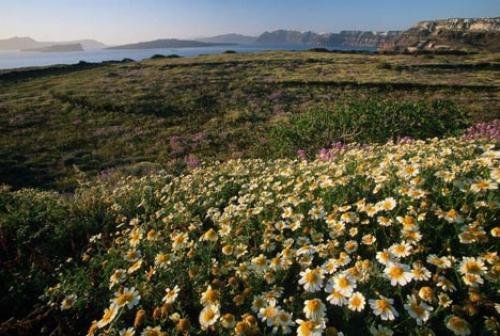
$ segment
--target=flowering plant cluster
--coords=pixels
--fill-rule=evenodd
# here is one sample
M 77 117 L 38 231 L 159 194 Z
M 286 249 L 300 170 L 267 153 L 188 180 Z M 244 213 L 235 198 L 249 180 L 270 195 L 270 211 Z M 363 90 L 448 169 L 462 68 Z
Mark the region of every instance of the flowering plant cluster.
M 494 145 L 454 138 L 383 145 L 343 146 L 334 160 L 237 160 L 195 168 L 189 175 L 172 178 L 161 188 L 144 182 L 136 191 L 142 197 L 134 212 L 124 210 L 120 202 L 110 203 L 109 210 L 116 218 L 119 229 L 108 238 L 96 237 L 82 259 L 105 278 L 106 297 L 90 298 L 89 290 L 64 272 L 60 283 L 47 291 L 52 303 L 68 314 L 92 300 L 108 301 L 104 312 L 89 326 L 88 335 L 137 335 L 150 336 L 177 334 L 259 335 L 263 334 L 332 335 L 391 335 L 395 334 L 462 335 L 498 332 L 500 307 L 498 293 L 500 275 L 498 210 L 499 204 L 498 183 L 500 179 L 499 154 Z
M 496 119 L 489 122 L 480 123 L 473 126 L 467 129 L 464 136 L 468 139 L 484 139 L 490 141 L 500 141 L 500 119 Z

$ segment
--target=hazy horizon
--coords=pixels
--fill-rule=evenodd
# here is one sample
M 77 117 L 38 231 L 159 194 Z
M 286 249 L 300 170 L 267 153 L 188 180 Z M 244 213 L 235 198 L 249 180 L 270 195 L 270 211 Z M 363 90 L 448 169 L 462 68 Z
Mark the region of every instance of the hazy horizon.
M 320 0 L 301 1 L 297 0 L 281 0 L 270 3 L 264 0 L 193 0 L 189 1 L 177 0 L 162 1 L 154 0 L 135 1 L 131 0 L 47 0 L 42 3 L 35 0 L 28 0 L 21 2 L 8 2 L 0 0 L 0 20 L 2 24 L 0 39 L 15 37 L 31 37 L 40 41 L 63 41 L 85 39 L 94 39 L 110 45 L 166 38 L 192 39 L 229 33 L 236 33 L 255 36 L 265 31 L 280 29 L 288 29 L 301 31 L 336 32 L 343 30 L 371 30 L 375 31 L 404 30 L 419 21 L 455 17 L 489 17 L 500 16 L 500 3 L 495 0 L 447 0 L 437 1 L 423 0 L 411 3 L 392 0 L 374 2 L 369 0 L 356 1 L 356 6 L 351 1 L 341 0 L 336 1 Z

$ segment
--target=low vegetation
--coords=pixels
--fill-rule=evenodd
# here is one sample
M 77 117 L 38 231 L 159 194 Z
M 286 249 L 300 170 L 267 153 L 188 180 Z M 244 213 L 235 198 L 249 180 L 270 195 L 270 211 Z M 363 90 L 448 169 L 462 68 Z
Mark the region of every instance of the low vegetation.
M 498 254 L 498 184 L 500 172 L 494 146 L 483 142 L 449 138 L 444 140 L 408 141 L 404 144 L 350 146 L 329 161 L 275 160 L 237 160 L 198 168 L 184 176 L 155 175 L 142 178 L 126 178 L 109 190 L 102 184 L 84 187 L 74 199 L 35 191 L 3 192 L 6 226 L 18 236 L 17 243 L 30 244 L 22 233 L 38 225 L 35 236 L 42 240 L 37 245 L 41 256 L 55 256 L 60 263 L 54 276 L 58 281 L 44 291 L 52 321 L 64 333 L 77 333 L 86 322 L 90 334 L 118 335 L 120 330 L 147 335 L 157 332 L 203 334 L 211 330 L 214 334 L 237 334 L 296 333 L 342 331 L 348 335 L 389 331 L 464 335 L 471 331 L 497 329 Z M 88 246 L 75 258 L 71 246 L 87 230 L 95 231 Z M 17 289 L 31 282 L 35 268 L 26 268 L 27 273 L 15 279 Z M 40 264 L 37 254 L 27 248 L 14 262 L 25 259 Z M 22 299 L 15 291 L 9 300 Z
M 213 55 L 194 58 L 158 57 L 142 62 L 105 63 L 16 74 L 0 74 L 0 183 L 0 271 L 0 334 L 13 335 L 223 335 L 310 334 L 381 335 L 444 335 L 495 334 L 499 332 L 499 180 L 498 143 L 500 139 L 498 54 L 408 56 L 308 52 L 278 53 Z
M 355 101 L 348 104 L 339 106 L 333 110 L 318 109 L 299 114 L 292 115 L 286 123 L 276 125 L 271 131 L 270 140 L 271 150 L 280 157 L 290 157 L 302 149 L 310 152 L 336 142 L 349 143 L 355 142 L 362 143 L 382 143 L 388 140 L 406 137 L 421 139 L 455 134 L 466 127 L 468 122 L 467 117 L 456 105 L 449 101 L 415 102 L 399 102 L 371 99 L 366 101 Z
M 468 114 L 469 124 L 498 118 L 499 83 L 498 78 L 499 54 L 461 55 L 384 55 L 302 52 L 271 52 L 256 54 L 231 54 L 204 56 L 192 58 L 157 58 L 142 62 L 123 62 L 94 65 L 85 63 L 68 67 L 0 74 L 0 181 L 16 188 L 33 187 L 72 192 L 76 186 L 79 173 L 84 171 L 89 177 L 123 171 L 125 176 L 135 172 L 156 171 L 160 166 L 175 174 L 184 170 L 186 156 L 194 155 L 203 160 L 227 160 L 233 158 L 255 158 L 296 154 L 291 150 L 276 147 L 275 128 L 295 128 L 294 121 L 327 114 L 330 120 L 337 120 L 349 109 L 374 111 L 377 106 L 404 105 L 413 115 L 424 112 L 429 116 L 427 108 L 439 101 L 452 102 L 461 115 Z M 407 132 L 416 132 L 415 128 L 404 130 L 404 123 L 394 120 L 394 129 L 373 135 L 375 140 L 384 142 L 386 136 L 405 136 Z M 350 134 L 335 133 L 332 137 L 311 143 L 320 146 L 327 145 L 329 141 L 340 141 Z M 371 141 L 372 136 L 360 135 L 352 138 L 358 141 Z M 453 126 L 443 133 L 434 132 L 431 136 L 454 132 Z M 354 128 L 351 132 L 359 133 L 359 127 L 349 122 Z M 446 115 L 441 124 L 449 122 Z M 308 145 L 298 143 L 299 148 Z

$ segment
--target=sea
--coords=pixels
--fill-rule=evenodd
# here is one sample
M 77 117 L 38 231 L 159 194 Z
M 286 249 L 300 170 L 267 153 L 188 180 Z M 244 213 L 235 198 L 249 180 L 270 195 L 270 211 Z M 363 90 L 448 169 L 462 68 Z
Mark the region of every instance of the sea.
M 312 48 L 309 46 L 295 46 L 280 45 L 272 46 L 237 45 L 233 46 L 222 46 L 187 48 L 172 48 L 116 50 L 114 49 L 101 49 L 72 52 L 32 52 L 10 51 L 0 51 L 0 70 L 30 67 L 34 67 L 67 64 L 75 64 L 81 61 L 92 63 L 106 61 L 118 61 L 127 58 L 137 61 L 143 60 L 157 54 L 164 55 L 170 55 L 174 54 L 185 57 L 202 55 L 207 54 L 219 54 L 229 50 L 239 53 L 246 53 L 259 52 L 271 50 L 306 50 Z M 347 48 L 337 47 L 332 50 L 363 50 L 374 51 L 374 48 Z

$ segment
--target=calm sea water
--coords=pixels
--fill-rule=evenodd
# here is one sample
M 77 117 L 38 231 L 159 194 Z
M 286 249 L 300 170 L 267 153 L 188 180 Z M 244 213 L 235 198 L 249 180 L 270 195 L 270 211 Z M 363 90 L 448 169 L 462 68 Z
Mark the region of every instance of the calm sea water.
M 37 66 L 45 66 L 59 64 L 74 64 L 80 61 L 93 62 L 97 62 L 115 60 L 121 60 L 125 58 L 129 58 L 138 61 L 148 58 L 156 54 L 160 54 L 164 55 L 175 54 L 182 56 L 195 56 L 203 54 L 217 54 L 222 53 L 227 50 L 233 50 L 240 53 L 256 52 L 268 50 L 305 50 L 311 48 L 303 46 L 246 46 L 240 45 L 238 46 L 204 47 L 194 48 L 182 48 L 178 49 L 172 48 L 150 49 L 118 50 L 113 50 L 107 49 L 76 52 L 47 53 L 39 52 L 0 51 L 0 69 L 8 69 Z M 358 50 L 374 50 L 369 48 L 362 48 Z M 341 50 L 342 48 L 334 48 Z

